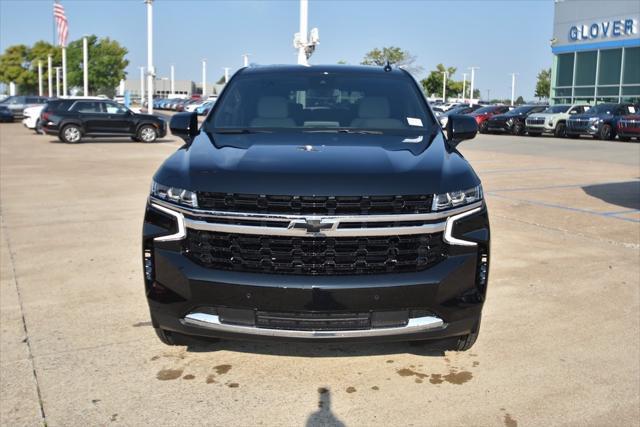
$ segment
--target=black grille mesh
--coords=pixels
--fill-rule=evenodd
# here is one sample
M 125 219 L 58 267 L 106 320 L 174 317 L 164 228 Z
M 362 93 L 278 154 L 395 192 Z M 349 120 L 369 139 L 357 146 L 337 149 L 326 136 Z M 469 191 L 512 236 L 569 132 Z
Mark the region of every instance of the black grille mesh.
M 208 268 L 247 272 L 311 275 L 340 275 L 412 272 L 423 270 L 441 260 L 444 255 L 444 246 L 442 242 L 442 233 L 400 236 L 358 237 L 296 237 L 251 235 L 189 230 L 187 238 L 187 253 L 192 260 Z
M 430 213 L 433 195 L 385 196 L 311 196 L 267 195 L 220 193 L 201 192 L 197 194 L 199 207 L 205 209 L 224 211 L 254 213 L 274 213 L 312 215 L 381 214 L 397 214 Z

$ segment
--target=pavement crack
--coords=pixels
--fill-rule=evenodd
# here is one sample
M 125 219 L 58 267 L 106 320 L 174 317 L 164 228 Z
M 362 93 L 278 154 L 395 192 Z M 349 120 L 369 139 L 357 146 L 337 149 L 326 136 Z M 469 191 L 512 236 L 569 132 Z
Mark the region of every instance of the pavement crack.
M 16 271 L 14 257 L 11 247 L 10 237 L 4 221 L 4 217 L 0 210 L 0 228 L 5 236 L 11 269 L 18 299 L 22 324 L 26 339 L 26 343 L 28 351 L 28 358 L 30 361 L 38 399 L 39 407 L 43 425 L 47 427 L 47 422 L 43 402 L 42 395 L 37 372 L 30 340 L 28 328 L 24 312 L 24 308 Z

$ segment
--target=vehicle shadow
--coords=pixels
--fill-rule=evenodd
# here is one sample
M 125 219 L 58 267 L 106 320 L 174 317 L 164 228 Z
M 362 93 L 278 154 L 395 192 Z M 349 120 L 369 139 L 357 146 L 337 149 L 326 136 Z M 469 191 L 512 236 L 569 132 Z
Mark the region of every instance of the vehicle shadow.
M 270 342 L 229 340 L 209 341 L 184 336 L 179 344 L 186 345 L 187 352 L 200 353 L 214 352 L 223 350 L 244 353 L 275 356 L 289 356 L 309 358 L 364 357 L 376 355 L 411 354 L 420 356 L 433 357 L 443 357 L 446 351 L 450 349 L 456 339 L 448 339 L 427 341 L 389 343 L 351 343 L 331 342 L 319 343 L 313 342 L 309 343 L 303 342 Z
M 96 144 L 103 144 L 101 143 L 111 144 L 115 143 L 119 144 L 142 145 L 164 144 L 168 144 L 177 142 L 177 139 L 173 139 L 165 138 L 159 139 L 151 143 L 145 143 L 133 141 L 127 137 L 120 138 L 83 138 L 79 143 L 73 144 L 68 145 Z M 58 139 L 51 139 L 47 142 L 57 144 L 66 144 Z
M 319 400 L 318 403 L 318 410 L 309 415 L 305 423 L 305 427 L 319 427 L 323 426 L 344 427 L 347 425 L 339 419 L 331 410 L 331 392 L 328 388 L 322 387 L 318 389 Z
M 631 181 L 590 185 L 582 187 L 583 191 L 590 196 L 597 198 L 611 204 L 617 205 L 629 209 L 640 210 L 640 180 Z

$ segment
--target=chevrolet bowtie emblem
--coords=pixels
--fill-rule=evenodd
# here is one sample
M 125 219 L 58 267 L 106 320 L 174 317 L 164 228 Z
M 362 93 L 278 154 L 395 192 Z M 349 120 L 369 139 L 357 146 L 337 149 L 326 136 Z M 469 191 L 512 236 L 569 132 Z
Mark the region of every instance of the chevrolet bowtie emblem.
M 334 220 L 328 219 L 298 219 L 290 222 L 288 229 L 300 229 L 304 230 L 309 233 L 317 233 L 323 231 L 331 230 L 337 227 L 338 223 Z

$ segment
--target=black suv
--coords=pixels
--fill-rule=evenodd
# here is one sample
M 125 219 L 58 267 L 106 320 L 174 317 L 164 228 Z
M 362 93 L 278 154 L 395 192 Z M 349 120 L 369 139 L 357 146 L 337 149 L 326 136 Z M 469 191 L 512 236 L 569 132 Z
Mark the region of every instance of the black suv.
M 161 118 L 151 115 L 134 113 L 124 106 L 109 100 L 99 99 L 56 99 L 48 102 L 41 113 L 39 124 L 45 134 L 58 136 L 63 142 L 72 143 L 80 142 L 82 137 L 106 137 L 129 136 L 132 140 L 140 142 L 151 142 L 166 135 L 166 122 Z
M 486 129 L 489 133 L 495 132 L 508 133 L 515 135 L 524 135 L 526 131 L 526 118 L 533 113 L 539 113 L 547 109 L 549 105 L 522 105 L 504 114 L 496 115 L 492 116 L 487 122 Z
M 406 70 L 356 66 L 270 66 L 242 68 L 230 81 L 199 130 L 196 113 L 181 113 L 171 118 L 170 131 L 187 142 L 164 162 L 154 176 L 143 222 L 142 249 L 145 288 L 154 328 L 163 343 L 172 344 L 183 335 L 240 339 L 299 340 L 420 340 L 444 337 L 457 350 L 469 349 L 478 336 L 489 268 L 489 223 L 480 180 L 455 145 L 476 135 L 477 125 L 473 117 L 450 115 L 445 137 L 418 85 Z
M 626 104 L 604 103 L 595 106 L 586 111 L 585 113 L 572 116 L 567 120 L 566 135 L 571 138 L 578 138 L 582 135 L 591 135 L 595 138 L 606 140 L 610 140 L 615 139 L 616 135 L 617 124 L 621 117 L 632 114 L 636 111 L 633 104 Z

